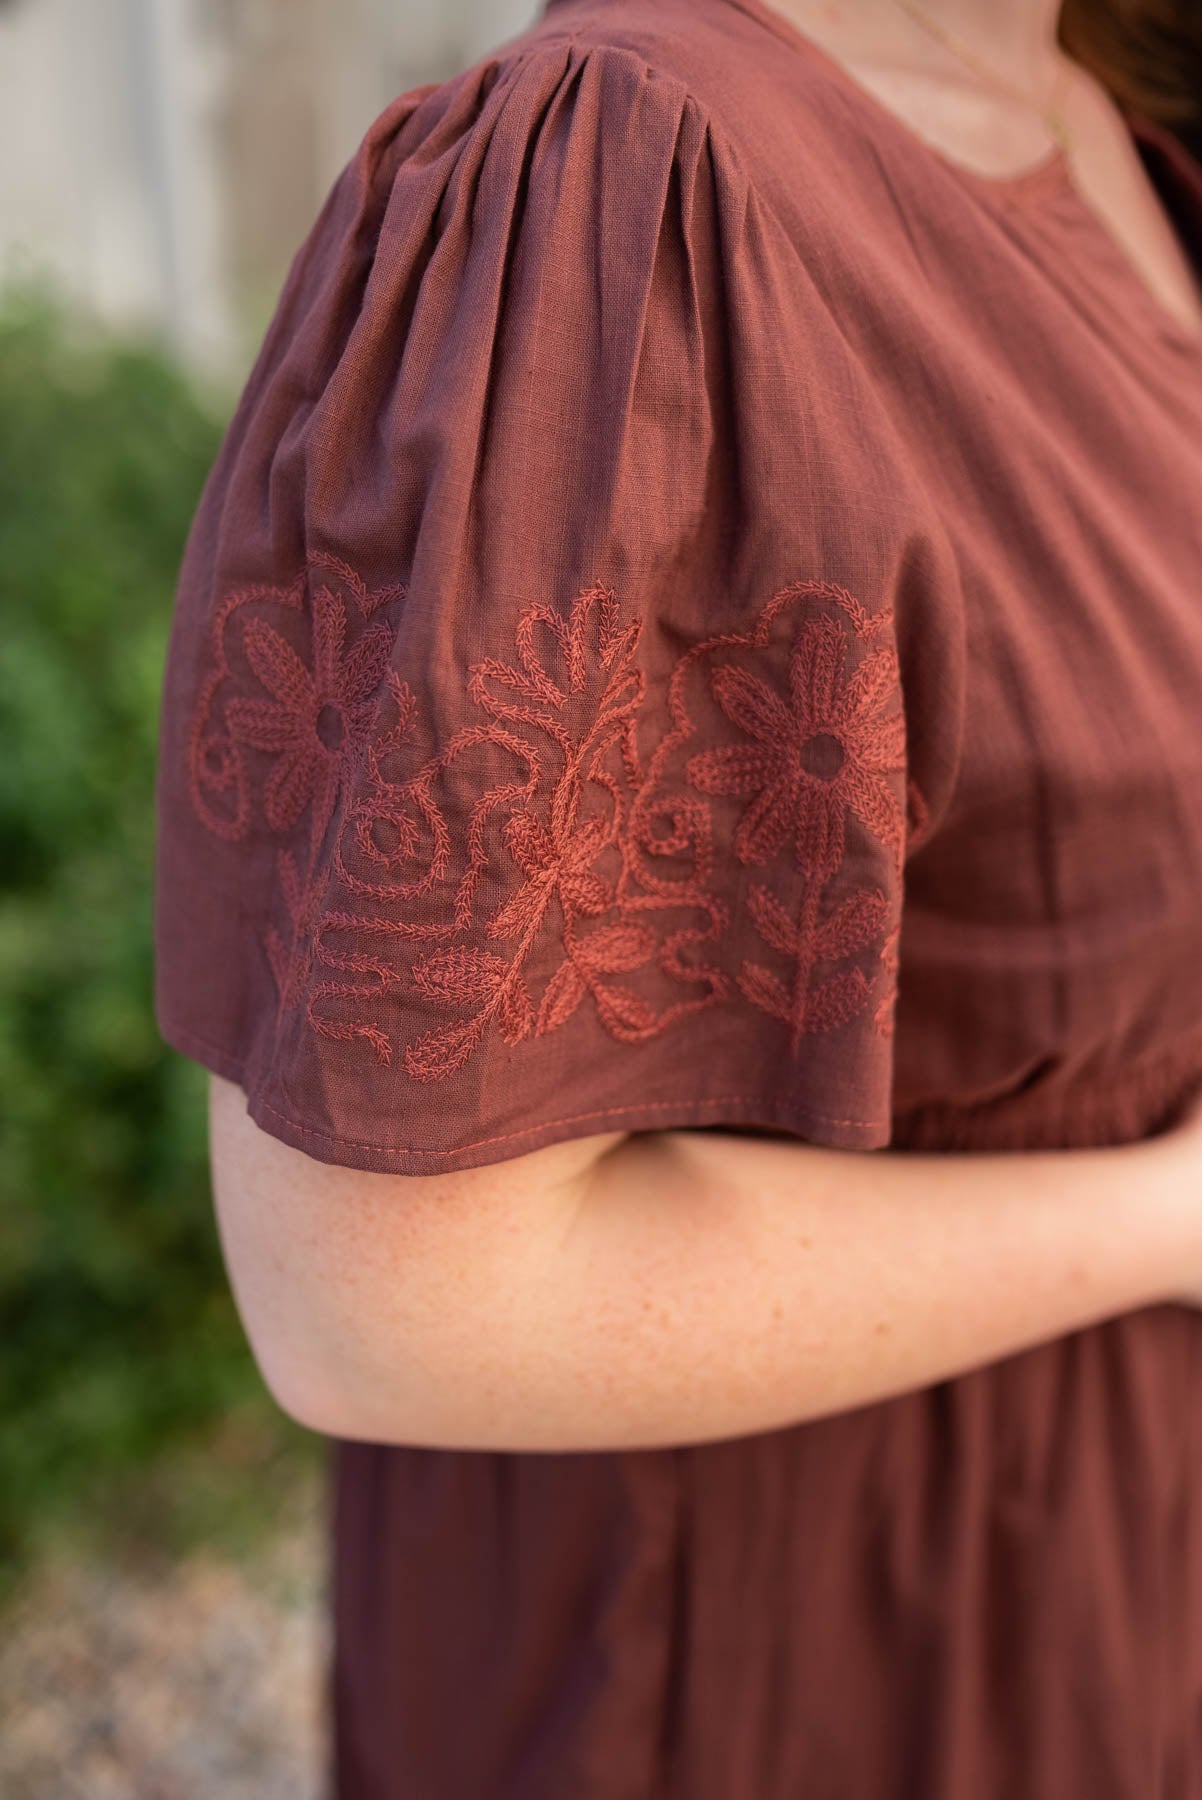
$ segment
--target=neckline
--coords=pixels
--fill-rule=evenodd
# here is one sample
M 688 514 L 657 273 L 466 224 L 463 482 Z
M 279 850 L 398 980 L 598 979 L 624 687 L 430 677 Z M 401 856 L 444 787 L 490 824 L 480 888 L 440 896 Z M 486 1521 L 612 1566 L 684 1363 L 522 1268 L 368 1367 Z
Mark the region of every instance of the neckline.
M 1005 198 L 1041 193 L 1060 184 L 1069 175 L 1069 158 L 1066 148 L 1058 142 L 1033 163 L 1008 174 L 988 174 L 962 162 L 925 137 L 859 79 L 834 53 L 768 0 L 727 0 L 821 67 L 867 111 L 876 116 L 958 178 Z
M 1088 233 L 1108 268 L 1110 280 L 1130 290 L 1131 301 L 1151 331 L 1179 355 L 1202 364 L 1202 334 L 1185 325 L 1153 289 L 1129 254 L 1077 185 L 1068 148 L 1059 142 L 1032 164 L 1009 174 L 994 175 L 971 167 L 926 138 L 852 73 L 836 56 L 768 0 L 724 0 L 752 18 L 822 70 L 869 117 L 985 203 L 1009 211 L 1053 200 L 1071 209 L 1076 224 Z M 1179 196 L 1196 217 L 1202 243 L 1202 169 L 1173 135 L 1137 111 L 1126 110 L 1124 119 L 1137 151 L 1152 150 Z M 1116 295 L 1109 302 L 1129 319 L 1131 306 Z M 1169 198 L 1155 177 L 1151 176 L 1163 199 Z

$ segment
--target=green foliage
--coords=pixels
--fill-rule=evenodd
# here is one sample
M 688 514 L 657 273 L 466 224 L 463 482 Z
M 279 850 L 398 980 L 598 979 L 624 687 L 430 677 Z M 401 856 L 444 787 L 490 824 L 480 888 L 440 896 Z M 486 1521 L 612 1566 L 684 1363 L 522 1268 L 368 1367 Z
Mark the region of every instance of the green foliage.
M 304 1436 L 274 1409 L 250 1358 L 223 1269 L 204 1165 L 204 1075 L 161 1045 L 152 1016 L 153 787 L 160 683 L 174 585 L 188 525 L 220 437 L 220 420 L 159 348 L 98 338 L 27 292 L 0 305 L 0 1389 L 0 1586 L 43 1535 L 119 1513 L 165 1457 L 232 1440 L 232 1467 L 258 1467 Z

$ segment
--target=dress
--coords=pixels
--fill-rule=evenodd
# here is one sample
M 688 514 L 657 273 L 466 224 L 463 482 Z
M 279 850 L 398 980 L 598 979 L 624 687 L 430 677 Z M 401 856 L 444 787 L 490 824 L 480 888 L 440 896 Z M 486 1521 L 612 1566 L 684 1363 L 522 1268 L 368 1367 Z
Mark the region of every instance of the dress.
M 1062 152 L 1015 179 L 982 178 L 933 150 L 764 0 L 553 0 L 530 28 L 455 77 L 402 94 L 370 128 L 300 249 L 198 509 L 182 567 L 164 689 L 159 786 L 158 1021 L 170 1043 L 242 1085 L 263 1128 L 326 1161 L 408 1175 L 467 1168 L 589 1132 L 683 1126 L 769 1129 L 848 1150 L 1015 1151 L 1131 1142 L 1170 1127 L 1202 1078 L 1202 342 L 1174 320 L 1073 185 Z M 503 1454 L 349 1442 L 332 1445 L 333 1759 L 340 1800 L 1202 1800 L 1202 1314 L 1169 1304 L 1142 1309 L 903 1397 L 766 1435 L 625 1453 Z M 1133 143 L 1202 263 L 1202 172 L 1163 130 L 1131 116 Z

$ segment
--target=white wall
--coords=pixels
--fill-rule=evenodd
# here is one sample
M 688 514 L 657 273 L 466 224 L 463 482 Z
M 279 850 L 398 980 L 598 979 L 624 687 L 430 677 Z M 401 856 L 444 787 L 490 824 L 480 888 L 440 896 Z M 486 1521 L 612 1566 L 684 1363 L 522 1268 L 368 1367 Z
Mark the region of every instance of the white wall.
M 193 365 L 233 375 L 244 362 L 292 251 L 335 174 L 374 115 L 404 88 L 449 74 L 525 27 L 541 8 L 534 0 L 272 0 L 0 0 L 0 277 L 35 267 L 116 325 L 159 328 Z

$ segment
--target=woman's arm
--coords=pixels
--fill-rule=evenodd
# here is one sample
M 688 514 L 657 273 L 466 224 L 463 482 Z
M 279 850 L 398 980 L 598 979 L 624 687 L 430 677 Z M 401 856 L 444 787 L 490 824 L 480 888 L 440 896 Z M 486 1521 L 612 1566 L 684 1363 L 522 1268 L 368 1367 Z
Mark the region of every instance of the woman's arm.
M 1202 1291 L 1202 1149 L 1195 1125 L 1140 1144 L 1096 1150 L 957 1155 L 838 1151 L 794 1140 L 687 1130 L 585 1137 L 454 1176 L 377 1176 L 317 1162 L 266 1135 L 248 1119 L 240 1090 L 213 1078 L 212 1134 L 217 1211 L 232 1284 L 263 1375 L 282 1407 L 304 1424 L 330 1435 L 435 1447 L 564 1452 L 683 1444 L 776 1429 L 929 1384 L 1115 1314 Z

